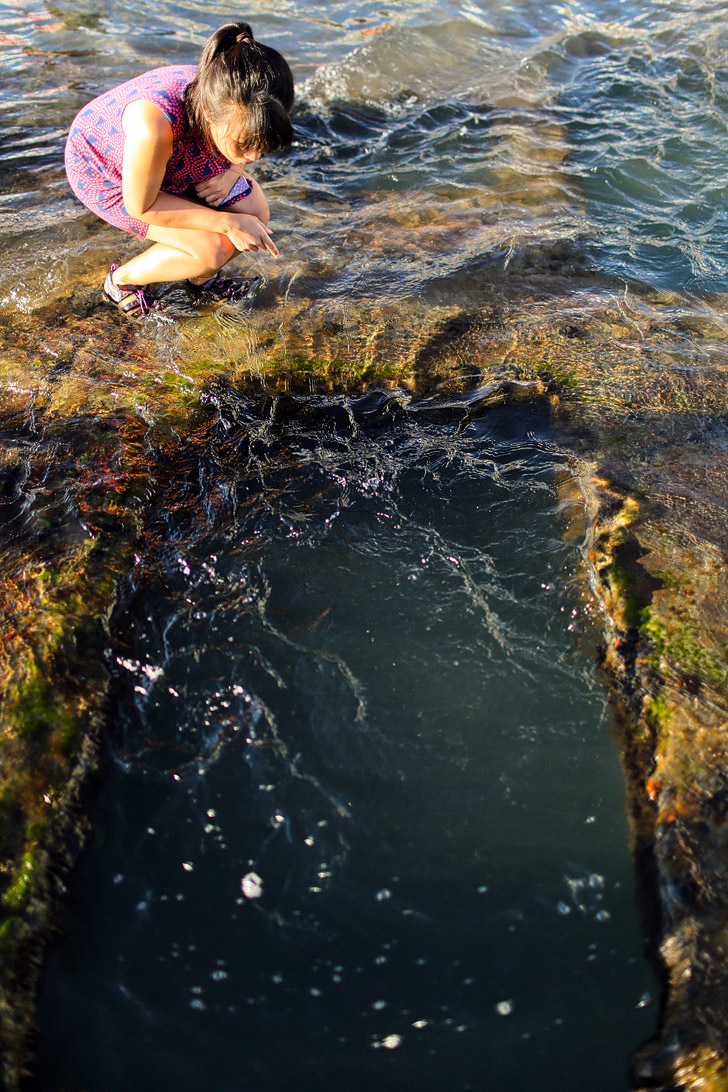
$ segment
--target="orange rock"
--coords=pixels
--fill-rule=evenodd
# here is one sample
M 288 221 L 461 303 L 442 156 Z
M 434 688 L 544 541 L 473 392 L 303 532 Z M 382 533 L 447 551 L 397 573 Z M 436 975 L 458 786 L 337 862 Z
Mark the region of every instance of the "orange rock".
M 387 24 L 377 27 L 360 29 L 360 33 L 365 36 L 373 36 L 380 33 L 392 28 L 392 24 Z

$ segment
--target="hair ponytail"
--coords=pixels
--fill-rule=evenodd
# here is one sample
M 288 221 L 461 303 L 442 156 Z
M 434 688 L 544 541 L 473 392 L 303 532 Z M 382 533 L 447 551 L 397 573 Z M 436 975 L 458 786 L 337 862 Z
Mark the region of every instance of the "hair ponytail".
M 185 104 L 191 126 L 210 143 L 209 120 L 220 124 L 229 117 L 231 109 L 239 109 L 244 119 L 241 151 L 271 152 L 290 144 L 293 136 L 289 115 L 294 99 L 294 85 L 291 70 L 284 58 L 275 50 L 256 41 L 248 22 L 227 23 L 212 34 L 203 48 L 196 78 L 186 87 Z
M 207 41 L 200 56 L 199 69 L 201 73 L 219 57 L 223 54 L 235 49 L 236 45 L 252 44 L 254 40 L 253 31 L 249 24 L 244 22 L 226 24 L 213 33 Z

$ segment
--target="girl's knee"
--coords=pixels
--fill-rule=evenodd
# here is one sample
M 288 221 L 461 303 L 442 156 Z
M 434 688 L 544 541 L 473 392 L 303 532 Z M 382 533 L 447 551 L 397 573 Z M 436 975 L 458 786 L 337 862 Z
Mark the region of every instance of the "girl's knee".
M 213 233 L 206 233 L 196 248 L 196 257 L 212 274 L 224 266 L 237 252 L 232 242 L 224 235 Z

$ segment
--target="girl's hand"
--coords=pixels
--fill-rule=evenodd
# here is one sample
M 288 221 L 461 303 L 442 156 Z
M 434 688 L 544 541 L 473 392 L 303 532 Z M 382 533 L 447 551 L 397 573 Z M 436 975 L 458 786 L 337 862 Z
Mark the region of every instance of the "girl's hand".
M 265 225 L 255 215 L 231 213 L 232 225 L 225 233 L 238 251 L 253 251 L 266 250 L 275 257 L 279 257 L 279 252 L 272 240 L 269 228 Z
M 228 169 L 223 173 L 204 180 L 199 183 L 195 184 L 196 193 L 209 204 L 213 206 L 219 206 L 224 200 L 241 175 L 233 169 Z

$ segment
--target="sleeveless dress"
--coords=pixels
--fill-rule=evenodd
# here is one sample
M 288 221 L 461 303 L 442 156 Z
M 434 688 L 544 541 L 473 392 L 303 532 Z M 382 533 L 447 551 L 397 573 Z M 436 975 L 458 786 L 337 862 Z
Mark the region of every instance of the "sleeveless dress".
M 165 114 L 173 129 L 173 150 L 161 187 L 167 193 L 183 195 L 196 183 L 224 172 L 231 166 L 231 162 L 194 135 L 188 122 L 183 100 L 185 89 L 198 72 L 194 64 L 155 69 L 122 84 L 92 101 L 81 110 L 71 125 L 65 149 L 65 168 L 71 188 L 80 201 L 103 220 L 142 239 L 146 237 L 148 224 L 129 215 L 123 203 L 121 170 L 125 135 L 121 125 L 123 111 L 127 104 L 140 99 L 152 102 Z M 252 192 L 252 183 L 242 175 L 219 208 L 228 207 Z M 193 191 L 188 196 L 199 201 Z

